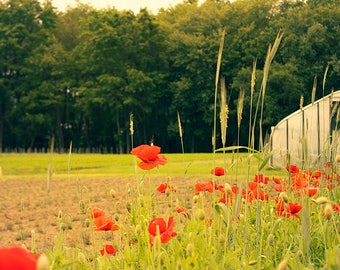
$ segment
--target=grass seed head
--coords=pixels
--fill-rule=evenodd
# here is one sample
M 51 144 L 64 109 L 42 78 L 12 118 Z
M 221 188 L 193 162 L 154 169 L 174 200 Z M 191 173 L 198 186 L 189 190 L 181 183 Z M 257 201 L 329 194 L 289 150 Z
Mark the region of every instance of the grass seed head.
M 322 215 L 326 218 L 329 219 L 332 217 L 333 213 L 333 208 L 331 204 L 330 203 L 326 203 L 328 204 L 325 204 Z
M 319 197 L 315 199 L 310 200 L 319 205 L 327 203 L 329 200 L 327 197 Z
M 275 238 L 273 234 L 272 233 L 268 235 L 267 241 L 268 245 L 273 246 L 274 246 L 274 244 Z

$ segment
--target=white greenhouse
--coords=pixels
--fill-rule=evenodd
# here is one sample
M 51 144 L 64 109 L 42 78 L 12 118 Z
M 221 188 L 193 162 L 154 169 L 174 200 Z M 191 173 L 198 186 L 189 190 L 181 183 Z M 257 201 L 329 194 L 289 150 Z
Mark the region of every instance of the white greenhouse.
M 308 168 L 320 162 L 322 164 L 328 161 L 332 161 L 337 153 L 340 154 L 339 122 L 340 114 L 340 90 L 328 95 L 320 99 L 309 105 L 304 107 L 281 120 L 276 126 L 271 128 L 270 145 L 273 155 L 270 161 L 271 165 L 275 167 L 283 167 L 290 163 L 304 168 Z

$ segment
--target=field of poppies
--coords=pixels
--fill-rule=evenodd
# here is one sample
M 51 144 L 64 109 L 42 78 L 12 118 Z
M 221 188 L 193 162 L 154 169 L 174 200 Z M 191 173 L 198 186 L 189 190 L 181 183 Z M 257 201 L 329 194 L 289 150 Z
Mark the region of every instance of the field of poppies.
M 30 247 L 6 246 L 0 248 L 0 269 L 165 269 L 340 269 L 340 231 L 339 176 L 336 164 L 329 162 L 314 170 L 302 170 L 293 164 L 287 166 L 281 177 L 268 175 L 271 171 L 262 169 L 247 177 L 238 178 L 237 175 L 229 175 L 225 165 L 218 164 L 210 169 L 210 179 L 163 178 L 158 179 L 157 174 L 169 164 L 167 157 L 160 153 L 161 148 L 154 145 L 140 145 L 132 150 L 131 154 L 135 157 L 137 175 L 135 181 L 122 186 L 116 186 L 108 191 L 113 201 L 119 200 L 119 204 L 115 204 L 85 195 L 89 192 L 85 186 L 81 187 L 79 200 L 74 202 L 77 208 L 76 213 L 65 213 L 60 210 L 56 217 L 58 231 L 51 247 L 46 250 L 39 250 L 39 245 L 34 244 L 36 232 L 32 231 Z M 69 242 L 72 232 L 80 233 L 82 237 Z

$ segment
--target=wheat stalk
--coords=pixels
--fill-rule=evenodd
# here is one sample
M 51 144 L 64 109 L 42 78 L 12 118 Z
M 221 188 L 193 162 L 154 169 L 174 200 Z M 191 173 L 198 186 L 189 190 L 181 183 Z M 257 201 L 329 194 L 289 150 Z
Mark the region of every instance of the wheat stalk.
M 255 88 L 256 76 L 256 65 L 257 63 L 256 58 L 253 63 L 253 68 L 251 77 L 251 81 L 250 98 L 250 105 L 249 122 L 249 126 L 248 143 L 248 147 L 254 148 L 254 134 L 252 131 L 251 123 L 252 121 L 252 114 L 253 100 Z
M 312 90 L 312 97 L 311 101 L 312 105 L 313 105 L 315 101 L 315 97 L 317 85 L 317 76 L 315 76 L 314 79 Z
M 227 104 L 226 95 L 226 89 L 225 80 L 223 76 L 221 79 L 221 95 L 220 114 L 221 133 L 221 138 L 223 147 L 225 147 L 226 141 L 226 132 L 228 125 L 228 117 L 229 109 Z
M 224 40 L 226 29 L 224 28 L 222 32 L 219 49 L 217 63 L 216 71 L 215 84 L 215 88 L 214 107 L 214 118 L 213 133 L 212 138 L 213 152 L 215 152 L 216 148 L 216 137 L 217 113 L 217 102 L 218 86 L 220 69 L 222 58 L 224 42 Z
M 181 142 L 182 153 L 184 154 L 184 147 L 183 138 L 183 134 L 181 122 L 180 115 L 178 111 L 177 112 L 177 116 L 178 124 L 179 134 Z
M 263 72 L 263 78 L 262 80 L 260 94 L 258 99 L 254 120 L 253 131 L 254 133 L 256 120 L 257 112 L 259 107 L 260 99 L 261 101 L 261 105 L 259 129 L 260 131 L 259 138 L 260 136 L 259 143 L 260 150 L 261 152 L 263 148 L 262 133 L 262 124 L 263 116 L 264 104 L 264 100 L 268 78 L 270 66 L 276 53 L 283 36 L 283 32 L 281 31 L 280 31 L 277 36 L 272 47 L 272 45 L 268 45 L 268 49 L 264 67 Z
M 242 118 L 243 107 L 244 103 L 244 94 L 245 94 L 243 89 L 241 87 L 238 100 L 237 113 L 237 118 L 238 128 L 240 129 L 241 122 Z
M 133 115 L 132 111 L 129 116 L 129 118 L 130 122 L 129 120 L 130 129 L 129 127 L 131 139 L 131 145 L 133 149 L 134 142 L 133 144 L 134 127 Z

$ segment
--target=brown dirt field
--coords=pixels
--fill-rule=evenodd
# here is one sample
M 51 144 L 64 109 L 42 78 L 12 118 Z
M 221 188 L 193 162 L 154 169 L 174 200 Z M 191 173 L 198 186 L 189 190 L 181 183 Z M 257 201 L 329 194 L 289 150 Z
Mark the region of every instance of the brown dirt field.
M 30 250 L 33 244 L 32 237 L 32 231 L 34 231 L 34 245 L 37 252 L 42 253 L 54 247 L 60 234 L 61 221 L 58 216 L 61 211 L 62 215 L 62 222 L 65 229 L 63 236 L 63 244 L 69 247 L 88 247 L 92 245 L 91 240 L 94 228 L 85 226 L 85 221 L 88 217 L 88 213 L 81 213 L 79 205 L 82 198 L 86 209 L 91 206 L 100 208 L 106 211 L 107 215 L 117 216 L 121 219 L 127 214 L 126 203 L 128 200 L 128 183 L 130 183 L 133 190 L 136 185 L 136 179 L 123 179 L 108 177 L 103 177 L 91 178 L 87 177 L 83 179 L 52 179 L 49 193 L 47 190 L 47 179 L 0 179 L 0 246 L 24 245 Z M 171 179 L 171 183 L 179 192 L 176 192 L 176 199 L 184 195 L 179 193 L 184 187 L 184 182 L 182 178 Z M 185 183 L 191 199 L 194 193 L 193 188 L 198 179 L 187 179 Z M 167 182 L 167 179 L 152 179 L 152 187 L 155 190 L 160 183 Z M 113 199 L 110 193 L 111 188 L 116 191 L 116 197 Z M 158 194 L 154 196 L 166 196 L 163 194 Z M 81 189 L 84 191 L 81 199 Z

